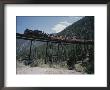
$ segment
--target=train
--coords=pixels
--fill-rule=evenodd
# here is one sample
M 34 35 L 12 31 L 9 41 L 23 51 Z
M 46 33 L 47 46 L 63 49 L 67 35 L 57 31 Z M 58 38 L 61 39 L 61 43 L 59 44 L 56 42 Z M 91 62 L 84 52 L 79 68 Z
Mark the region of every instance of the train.
M 48 38 L 48 34 L 45 33 L 39 30 L 31 30 L 27 29 L 24 31 L 24 35 L 27 36 L 40 38 Z
M 39 38 L 45 39 L 56 40 L 76 40 L 78 38 L 75 36 L 71 36 L 73 37 L 67 36 L 65 34 L 65 36 L 54 34 L 49 34 L 42 32 L 44 31 L 36 30 L 31 30 L 27 29 L 24 31 L 24 35 L 28 37 Z

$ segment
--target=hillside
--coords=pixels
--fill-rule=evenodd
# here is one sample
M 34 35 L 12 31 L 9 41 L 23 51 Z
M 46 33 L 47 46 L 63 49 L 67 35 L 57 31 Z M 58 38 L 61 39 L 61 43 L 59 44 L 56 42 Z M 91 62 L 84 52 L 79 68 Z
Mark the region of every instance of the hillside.
M 75 37 L 81 39 L 94 40 L 94 16 L 87 16 L 83 18 L 78 21 L 67 27 L 62 31 L 57 34 L 59 35 L 61 35 L 66 36 L 64 35 L 72 37 L 73 36 L 77 36 Z

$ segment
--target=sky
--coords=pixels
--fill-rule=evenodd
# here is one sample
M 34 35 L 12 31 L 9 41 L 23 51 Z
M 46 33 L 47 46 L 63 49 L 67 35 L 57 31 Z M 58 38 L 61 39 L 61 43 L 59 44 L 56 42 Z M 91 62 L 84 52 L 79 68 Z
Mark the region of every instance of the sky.
M 16 25 L 17 33 L 24 33 L 25 28 L 26 29 L 35 30 L 45 31 L 44 32 L 49 34 L 52 33 L 57 33 L 63 30 L 68 26 L 81 19 L 82 18 L 84 17 L 82 16 L 16 16 Z

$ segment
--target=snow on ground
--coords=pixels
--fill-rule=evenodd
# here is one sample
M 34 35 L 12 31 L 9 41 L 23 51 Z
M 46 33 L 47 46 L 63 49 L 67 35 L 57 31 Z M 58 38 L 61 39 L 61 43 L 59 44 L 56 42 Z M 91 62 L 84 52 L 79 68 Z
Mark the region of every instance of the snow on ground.
M 53 68 L 43 67 L 32 67 L 26 66 L 21 63 L 17 63 L 17 74 L 83 74 L 81 72 L 77 72 L 74 70 L 60 69 Z

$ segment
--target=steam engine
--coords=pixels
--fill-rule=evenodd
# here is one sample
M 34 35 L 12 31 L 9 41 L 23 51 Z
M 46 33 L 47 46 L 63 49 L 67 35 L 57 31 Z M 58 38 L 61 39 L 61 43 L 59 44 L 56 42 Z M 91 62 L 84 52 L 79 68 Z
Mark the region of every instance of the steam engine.
M 43 38 L 48 38 L 48 35 L 45 33 L 39 30 L 33 30 L 35 31 L 27 29 L 24 31 L 24 35 L 32 37 Z

